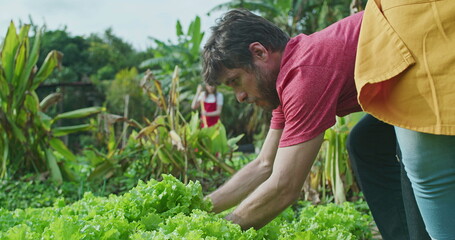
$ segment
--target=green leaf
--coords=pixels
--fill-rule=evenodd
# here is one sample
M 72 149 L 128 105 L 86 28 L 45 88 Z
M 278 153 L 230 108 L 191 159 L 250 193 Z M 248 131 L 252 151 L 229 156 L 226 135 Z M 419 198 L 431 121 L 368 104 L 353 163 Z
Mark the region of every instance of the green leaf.
M 39 106 L 41 110 L 41 111 L 45 112 L 49 107 L 57 103 L 63 99 L 63 94 L 61 93 L 59 93 L 55 92 L 57 93 L 52 93 L 47 96 L 40 102 Z
M 53 136 L 58 137 L 64 136 L 69 134 L 83 131 L 87 131 L 91 129 L 93 129 L 94 126 L 90 124 L 82 124 L 80 125 L 69 126 L 59 127 L 53 128 L 52 131 Z
M 16 99 L 18 94 L 22 95 L 25 89 L 26 83 L 27 82 L 21 82 L 19 78 L 23 71 L 24 70 L 27 59 L 27 47 L 28 41 L 25 41 L 20 44 L 15 60 L 15 65 L 14 76 L 13 80 L 12 85 L 16 87 L 17 86 L 15 94 Z
M 292 6 L 293 0 L 280 0 L 275 2 L 277 8 L 282 10 L 283 12 L 287 12 L 292 9 Z
M 227 142 L 226 131 L 224 127 L 221 123 L 216 123 L 218 124 L 206 129 L 210 129 L 211 133 L 210 140 L 211 141 L 209 150 L 213 153 L 217 153 L 218 152 L 222 154 L 229 152 L 229 148 Z
M 191 25 L 192 29 L 190 29 L 191 31 L 191 39 L 192 47 L 190 51 L 192 55 L 197 56 L 199 53 L 200 49 L 200 45 L 203 37 L 203 33 L 201 33 L 201 21 L 199 16 L 196 16 L 195 20 L 193 21 Z
M 1 164 L 0 179 L 4 179 L 7 175 L 7 164 L 9 157 L 9 140 L 5 133 L 3 133 L 0 135 L 2 139 L 3 155 L 1 159 Z
M 8 230 L 5 235 L 6 238 L 4 239 L 10 239 L 23 240 L 30 239 L 30 236 L 27 235 L 31 232 L 32 232 L 31 228 L 25 224 L 20 224 L 18 225 L 17 225 Z
M 304 231 L 306 232 L 297 232 L 295 236 L 297 238 L 295 239 L 303 240 L 307 240 L 318 239 L 316 235 L 309 231 Z
M 43 122 L 43 127 L 44 127 L 46 131 L 51 131 L 52 119 L 51 117 L 40 111 L 39 113 L 38 111 L 38 116 L 40 117 L 42 124 Z
M 73 154 L 60 139 L 56 138 L 52 138 L 49 143 L 50 143 L 50 146 L 56 151 L 65 157 L 65 159 L 71 161 L 75 162 L 76 159 L 74 155 Z
M 36 114 L 39 110 L 39 100 L 37 94 L 34 92 L 31 93 L 33 94 L 27 94 L 25 100 L 25 105 L 28 111 L 33 112 L 31 113 Z
M 238 148 L 237 143 L 238 142 L 239 142 L 244 135 L 245 134 L 241 134 L 236 137 L 235 137 L 228 139 L 227 143 L 231 149 L 235 150 Z
M 3 70 L 4 69 L 0 68 L 0 101 L 0 105 L 2 101 L 6 101 L 7 97 L 9 94 L 9 88 L 8 83 L 5 77 L 4 78 Z
M 98 152 L 99 151 L 89 149 L 85 149 L 83 152 L 83 155 L 87 158 L 85 159 L 89 160 L 91 165 L 96 166 L 100 164 L 105 161 L 104 155 L 103 154 Z
M 191 135 L 195 134 L 199 131 L 200 121 L 199 115 L 198 112 L 192 112 L 192 115 L 189 123 L 188 124 L 188 125 L 190 129 Z
M 62 183 L 63 180 L 61 172 L 54 155 L 50 149 L 46 149 L 46 158 L 48 166 L 50 170 L 52 180 L 58 183 Z
M 63 56 L 64 55 L 60 52 L 53 50 L 48 54 L 46 58 L 34 79 L 33 85 L 32 85 L 31 89 L 33 90 L 37 88 L 53 71 L 55 67 L 59 66 L 60 63 Z
M 329 9 L 328 5 L 327 0 L 324 0 L 322 5 L 320 9 L 320 12 L 318 18 L 318 30 L 320 30 L 326 27 L 327 23 L 326 22 L 327 16 L 328 18 Z
M 30 30 L 30 26 L 31 25 L 27 24 L 23 26 L 20 31 L 19 36 L 19 41 L 21 42 L 28 38 L 29 28 Z
M 182 28 L 181 22 L 178 20 L 177 19 L 176 28 L 176 32 L 177 36 L 182 36 L 184 34 Z
M 7 115 L 4 116 L 7 118 L 7 121 L 13 132 L 15 138 L 17 138 L 21 143 L 25 143 L 26 141 L 26 139 L 24 135 L 22 130 L 16 125 L 15 121 L 11 121 L 13 120 Z
M 141 218 L 140 222 L 145 226 L 146 230 L 150 231 L 158 229 L 160 223 L 164 221 L 163 220 L 160 216 L 159 214 L 154 213 L 150 213 L 145 216 Z
M 82 118 L 95 114 L 99 113 L 105 110 L 105 108 L 101 107 L 87 107 L 89 108 L 84 108 L 72 111 L 59 114 L 53 119 L 54 123 L 56 120 L 63 119 L 69 119 Z
M 108 161 L 105 161 L 102 163 L 94 169 L 92 173 L 89 175 L 88 180 L 91 180 L 103 178 L 107 178 L 112 175 L 115 169 L 114 170 L 114 165 L 112 164 Z
M 39 51 L 41 39 L 41 30 L 39 30 L 36 34 L 34 40 L 33 46 L 29 54 L 29 56 L 25 70 L 21 76 L 21 81 L 26 82 L 30 81 L 34 81 L 34 79 L 29 75 L 31 75 L 33 70 L 36 66 L 38 59 L 39 55 Z M 30 90 L 34 90 L 39 84 L 35 87 L 34 89 L 32 85 Z
M 115 131 L 113 126 L 110 126 L 109 129 L 108 144 L 107 142 L 108 152 L 109 153 L 108 158 L 110 158 L 114 153 L 117 148 L 117 144 L 115 136 Z
M 17 49 L 19 45 L 18 37 L 16 33 L 16 29 L 13 23 L 14 22 L 11 22 L 7 32 L 7 35 L 3 43 L 3 47 L 1 56 L 2 60 L 2 65 L 5 73 L 5 77 L 8 83 L 12 83 L 14 74 L 14 61 Z
M 165 151 L 162 150 L 164 145 L 161 145 L 156 151 L 161 162 L 166 163 L 164 164 L 168 164 L 172 162 L 171 161 L 168 156 L 165 152 Z

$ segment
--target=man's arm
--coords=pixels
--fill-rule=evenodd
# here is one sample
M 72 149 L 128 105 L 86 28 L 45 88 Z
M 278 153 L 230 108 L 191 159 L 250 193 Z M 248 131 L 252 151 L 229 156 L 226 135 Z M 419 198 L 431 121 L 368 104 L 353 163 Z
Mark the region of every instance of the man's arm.
M 292 146 L 278 149 L 271 176 L 263 183 L 250 195 L 242 202 L 234 212 L 227 216 L 227 219 L 239 224 L 243 229 L 247 229 L 253 227 L 257 229 L 262 227 L 272 220 L 280 213 L 298 199 L 301 189 L 315 159 L 323 141 L 324 132 L 309 141 Z
M 209 195 L 208 196 L 212 201 L 214 207 L 212 211 L 216 213 L 226 210 L 238 204 L 268 178 L 269 178 L 272 171 L 273 162 L 277 152 L 278 144 L 283 130 L 270 129 L 268 133 L 260 153 L 256 159 L 245 166 L 234 175 L 231 179 L 218 189 Z

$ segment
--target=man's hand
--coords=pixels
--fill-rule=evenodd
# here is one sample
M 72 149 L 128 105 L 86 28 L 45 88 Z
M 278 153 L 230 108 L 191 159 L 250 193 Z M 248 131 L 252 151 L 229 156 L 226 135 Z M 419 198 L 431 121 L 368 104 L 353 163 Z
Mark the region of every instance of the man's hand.
M 269 177 L 272 171 L 273 162 L 275 158 L 278 146 L 279 140 L 283 131 L 281 130 L 270 129 L 264 143 L 261 151 L 256 159 L 249 163 L 236 173 L 231 179 L 218 189 L 209 195 L 207 196 L 212 200 L 213 206 L 213 212 L 218 213 L 228 209 L 240 203 L 245 198 Z
M 278 149 L 271 176 L 249 195 L 227 218 L 235 223 L 239 224 L 243 229 L 247 229 L 251 227 L 258 229 L 265 225 L 278 215 L 285 209 L 298 199 L 301 189 L 315 159 L 323 141 L 324 132 L 309 141 L 292 146 Z

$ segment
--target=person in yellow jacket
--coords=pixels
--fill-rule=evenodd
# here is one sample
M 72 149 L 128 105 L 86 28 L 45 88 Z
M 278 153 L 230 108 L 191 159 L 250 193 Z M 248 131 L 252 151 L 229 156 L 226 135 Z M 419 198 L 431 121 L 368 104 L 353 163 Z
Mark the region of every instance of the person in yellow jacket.
M 402 153 L 402 160 L 411 183 L 419 209 L 428 232 L 433 239 L 455 239 L 455 231 L 453 220 L 455 212 L 455 66 L 455 0 L 370 0 L 366 7 L 360 33 L 356 60 L 355 77 L 359 103 L 364 111 L 385 122 L 394 125 L 398 143 Z

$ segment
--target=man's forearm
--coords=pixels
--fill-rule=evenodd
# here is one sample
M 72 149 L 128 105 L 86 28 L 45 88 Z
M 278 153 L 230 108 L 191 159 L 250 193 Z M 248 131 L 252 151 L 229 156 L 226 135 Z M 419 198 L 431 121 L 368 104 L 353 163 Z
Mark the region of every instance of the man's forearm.
M 226 219 L 240 225 L 242 229 L 246 230 L 252 227 L 258 229 L 262 227 L 272 220 L 297 199 L 300 191 L 293 189 L 286 189 L 286 187 L 277 185 L 274 179 L 269 179 L 261 185 L 236 208 L 231 214 L 226 217 Z
M 269 129 L 262 149 L 258 156 L 255 160 L 248 164 L 235 174 L 227 183 L 211 194 L 209 196 L 212 200 L 214 206 L 213 211 L 217 213 L 230 208 L 236 205 L 245 198 L 261 184 L 271 175 L 273 163 L 277 150 L 278 145 L 282 132 L 282 130 Z
M 260 160 L 256 159 L 248 164 L 238 172 L 227 182 L 221 187 L 209 195 L 208 196 L 212 201 L 214 206 L 212 212 L 218 213 L 234 206 L 241 202 L 245 198 L 269 177 L 271 173 L 271 166 L 268 166 L 261 164 Z
M 243 229 L 247 229 L 251 227 L 260 228 L 269 222 L 297 199 L 304 182 L 309 172 L 323 140 L 323 133 L 313 139 L 306 142 L 289 147 L 282 148 L 278 151 L 271 176 L 244 200 L 242 202 L 227 219 L 239 224 Z

